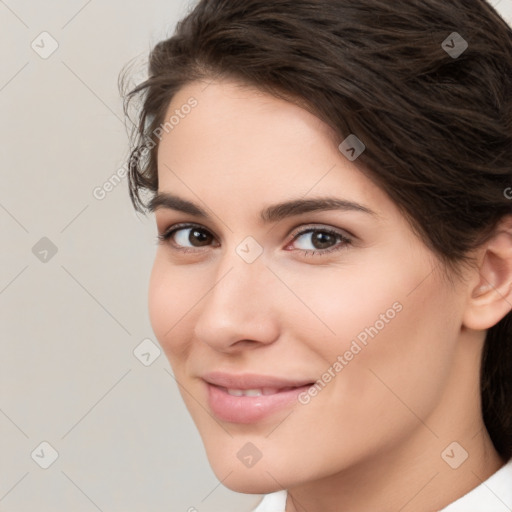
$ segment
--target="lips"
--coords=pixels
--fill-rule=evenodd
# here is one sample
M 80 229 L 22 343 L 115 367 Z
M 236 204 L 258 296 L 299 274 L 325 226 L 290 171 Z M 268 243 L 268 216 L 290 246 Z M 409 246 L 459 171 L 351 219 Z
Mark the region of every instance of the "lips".
M 255 423 L 277 412 L 291 407 L 297 403 L 298 395 L 314 384 L 314 380 L 284 379 L 279 377 L 251 374 L 241 374 L 237 375 L 218 372 L 211 372 L 203 376 L 207 389 L 209 407 L 215 416 L 220 420 L 235 423 L 248 424 Z

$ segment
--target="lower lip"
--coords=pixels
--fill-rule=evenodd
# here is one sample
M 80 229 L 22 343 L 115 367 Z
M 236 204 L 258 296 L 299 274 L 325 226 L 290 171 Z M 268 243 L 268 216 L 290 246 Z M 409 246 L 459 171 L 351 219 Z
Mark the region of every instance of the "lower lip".
M 276 412 L 291 406 L 298 402 L 298 396 L 309 388 L 312 384 L 299 387 L 275 393 L 271 395 L 249 396 L 236 396 L 230 395 L 225 389 L 207 383 L 208 393 L 208 400 L 210 408 L 215 416 L 220 420 L 234 423 L 247 424 L 255 423 L 263 419 Z

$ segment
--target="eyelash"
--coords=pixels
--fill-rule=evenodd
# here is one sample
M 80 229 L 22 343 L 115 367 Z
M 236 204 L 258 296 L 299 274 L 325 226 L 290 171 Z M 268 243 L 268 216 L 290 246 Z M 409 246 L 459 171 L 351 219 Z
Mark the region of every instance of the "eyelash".
M 326 249 L 311 250 L 297 249 L 300 252 L 305 256 L 320 256 L 346 248 L 352 244 L 352 240 L 341 233 L 332 229 L 324 227 L 317 227 L 313 228 L 309 228 L 295 233 L 290 243 L 291 244 L 298 238 L 308 233 L 317 232 L 327 233 L 336 237 L 341 243 L 338 244 Z M 171 238 L 177 231 L 188 228 L 198 228 L 203 231 L 210 232 L 205 228 L 197 224 L 185 223 L 174 225 L 163 233 L 157 236 L 157 244 L 164 244 L 169 242 Z M 174 246 L 173 248 L 184 253 L 192 253 L 201 251 L 201 248 L 192 249 L 187 247 L 180 247 Z

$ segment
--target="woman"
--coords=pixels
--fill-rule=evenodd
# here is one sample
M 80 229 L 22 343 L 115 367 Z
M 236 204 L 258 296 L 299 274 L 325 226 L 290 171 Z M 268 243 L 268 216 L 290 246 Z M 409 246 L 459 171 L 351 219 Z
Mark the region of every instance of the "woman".
M 155 212 L 159 242 L 149 287 L 149 313 L 154 332 L 170 362 L 184 400 L 200 432 L 213 470 L 224 486 L 242 493 L 268 494 L 256 511 L 360 512 L 503 511 L 512 508 L 512 194 L 512 52 L 512 30 L 484 0 L 360 0 L 203 0 L 179 23 L 175 35 L 157 44 L 150 55 L 149 78 L 126 96 L 126 113 L 132 98 L 143 96 L 130 161 L 130 195 L 136 210 Z

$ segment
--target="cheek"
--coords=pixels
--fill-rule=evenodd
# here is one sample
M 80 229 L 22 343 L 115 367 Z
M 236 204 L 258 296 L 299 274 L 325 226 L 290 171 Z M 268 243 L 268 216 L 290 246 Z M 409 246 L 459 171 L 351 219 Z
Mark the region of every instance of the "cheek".
M 299 300 L 291 297 L 290 301 L 297 302 L 301 314 L 295 313 L 295 322 L 303 332 L 316 333 L 303 338 L 317 354 L 335 356 L 350 348 L 351 342 L 356 338 L 362 347 L 369 346 L 369 340 L 385 337 L 392 330 L 403 330 L 402 339 L 392 338 L 392 343 L 404 347 L 413 342 L 421 325 L 425 325 L 432 321 L 437 323 L 451 314 L 446 308 L 453 298 L 438 276 L 430 273 L 435 264 L 426 252 L 418 250 L 406 260 L 396 258 L 396 254 L 405 254 L 407 247 L 402 247 L 397 244 L 368 256 L 362 252 L 348 254 L 346 261 L 337 266 L 309 268 L 308 272 L 280 269 L 283 279 Z
M 148 295 L 148 311 L 151 325 L 155 335 L 171 363 L 174 357 L 185 350 L 187 337 L 185 333 L 188 328 L 190 320 L 190 313 L 195 304 L 200 300 L 201 294 L 200 285 L 193 286 L 201 280 L 191 278 L 186 272 L 181 271 L 178 267 L 174 268 L 163 256 L 157 254 L 152 270 L 149 282 Z
M 458 299 L 437 274 L 429 274 L 433 263 L 423 255 L 408 266 L 393 258 L 381 258 L 373 264 L 333 269 L 318 269 L 294 281 L 290 273 L 287 282 L 297 295 L 303 299 L 309 309 L 297 321 L 298 335 L 307 345 L 320 377 L 327 384 L 319 393 L 329 400 L 335 399 L 341 410 L 357 410 L 369 420 L 375 421 L 376 410 L 392 419 L 389 410 L 396 414 L 395 407 L 389 408 L 390 401 L 403 408 L 398 396 L 407 403 L 420 405 L 419 414 L 432 407 L 449 375 L 459 328 Z M 319 406 L 324 400 L 315 400 Z
M 358 265 L 349 263 L 337 267 L 311 268 L 308 272 L 282 273 L 283 279 L 297 298 L 290 296 L 290 301 L 297 304 L 293 309 L 294 318 L 288 320 L 287 325 L 300 325 L 300 332 L 308 334 L 299 337 L 307 342 L 311 349 L 324 359 L 328 356 L 331 360 L 349 349 L 353 339 L 358 339 L 362 347 L 371 337 L 367 330 L 375 333 L 374 325 L 379 332 L 387 330 L 389 325 L 398 321 L 403 314 L 403 303 L 406 299 L 406 293 L 418 283 L 413 276 L 405 276 L 396 269 L 390 268 L 384 269 L 381 260 L 378 265 L 362 263 Z

